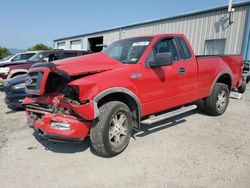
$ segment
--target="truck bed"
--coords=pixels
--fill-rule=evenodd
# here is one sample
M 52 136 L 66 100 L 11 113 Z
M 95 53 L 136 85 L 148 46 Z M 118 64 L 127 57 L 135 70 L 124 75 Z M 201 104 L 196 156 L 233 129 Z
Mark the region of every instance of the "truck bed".
M 213 85 L 214 79 L 214 75 L 219 75 L 219 74 L 222 69 L 224 73 L 228 73 L 233 77 L 231 78 L 232 82 L 231 89 L 236 88 L 241 84 L 240 82 L 242 74 L 242 70 L 243 60 L 242 56 L 238 55 L 198 55 L 200 56 L 196 56 L 198 69 L 199 74 L 198 75 L 198 80 L 199 88 L 203 88 L 202 89 L 205 95 L 209 95 L 210 89 L 211 89 L 211 85 Z M 228 67 L 225 68 L 225 63 Z

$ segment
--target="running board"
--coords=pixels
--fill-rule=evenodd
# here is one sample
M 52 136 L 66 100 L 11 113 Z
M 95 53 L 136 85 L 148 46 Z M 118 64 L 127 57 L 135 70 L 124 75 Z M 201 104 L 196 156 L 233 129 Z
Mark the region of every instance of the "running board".
M 162 114 L 157 116 L 150 117 L 147 119 L 140 122 L 143 124 L 152 124 L 169 118 L 185 113 L 189 111 L 191 111 L 197 108 L 197 105 L 192 105 L 190 106 L 182 107 L 176 110 Z

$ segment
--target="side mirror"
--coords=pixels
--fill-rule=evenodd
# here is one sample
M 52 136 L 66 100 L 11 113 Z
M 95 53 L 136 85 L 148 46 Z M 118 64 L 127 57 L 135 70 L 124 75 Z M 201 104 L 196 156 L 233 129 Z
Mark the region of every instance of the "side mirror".
M 155 60 L 150 62 L 149 65 L 151 67 L 156 67 L 165 66 L 173 64 L 173 54 L 168 52 L 163 52 L 165 53 L 157 53 L 155 57 Z

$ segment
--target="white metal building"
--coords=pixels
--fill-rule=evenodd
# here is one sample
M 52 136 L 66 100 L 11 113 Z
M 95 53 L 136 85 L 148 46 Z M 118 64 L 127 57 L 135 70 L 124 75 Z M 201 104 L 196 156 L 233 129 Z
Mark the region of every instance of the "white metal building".
M 171 33 L 181 33 L 185 34 L 191 43 L 197 55 L 235 54 L 243 54 L 245 59 L 250 59 L 250 1 L 233 5 L 234 12 L 228 12 L 228 6 L 226 6 L 180 15 L 168 18 L 159 19 L 110 29 L 96 32 L 90 33 L 69 37 L 54 40 L 54 47 L 60 49 L 76 49 L 91 50 L 95 52 L 102 50 L 101 44 L 109 44 L 114 41 L 125 38 L 150 34 Z

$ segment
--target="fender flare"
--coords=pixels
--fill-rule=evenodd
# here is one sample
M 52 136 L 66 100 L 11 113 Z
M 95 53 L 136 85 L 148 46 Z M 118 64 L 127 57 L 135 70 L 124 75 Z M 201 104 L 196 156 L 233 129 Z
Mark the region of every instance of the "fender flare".
M 93 100 L 94 102 L 95 117 L 96 117 L 100 114 L 99 110 L 97 106 L 98 101 L 102 99 L 104 97 L 114 93 L 123 93 L 128 95 L 133 98 L 137 105 L 138 113 L 139 117 L 141 117 L 142 113 L 142 109 L 140 101 L 136 94 L 129 90 L 129 89 L 122 87 L 114 87 L 112 88 L 111 88 L 104 90 L 95 96 Z
M 26 69 L 14 69 L 16 70 L 11 70 L 7 77 L 7 80 L 9 80 L 12 76 L 13 75 L 17 73 L 24 73 L 24 74 L 28 73 L 28 70 Z
M 231 80 L 231 85 L 233 80 L 231 73 L 227 71 L 222 71 L 224 72 L 221 72 L 218 74 L 213 82 L 212 87 L 210 89 L 210 96 L 212 91 L 212 90 L 214 86 L 217 82 L 221 76 L 225 75 L 229 75 L 229 76 Z

